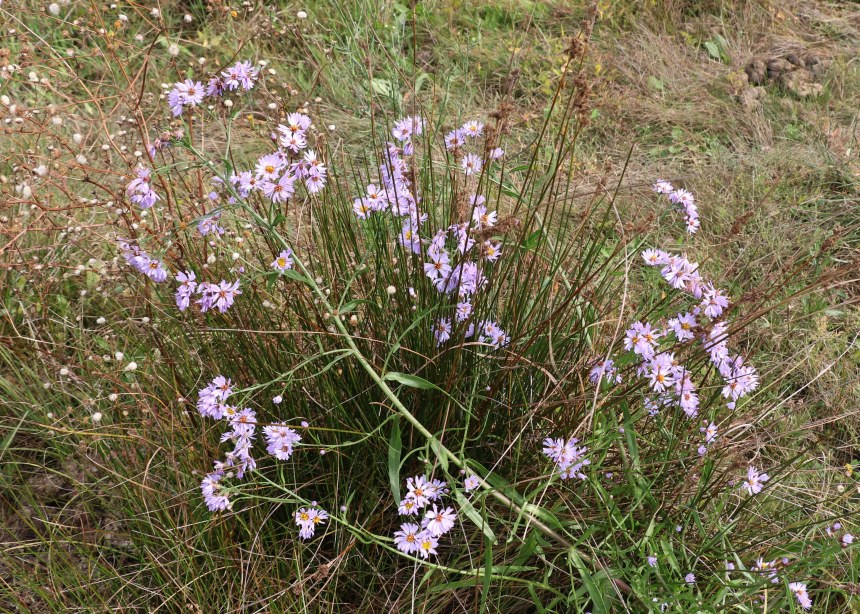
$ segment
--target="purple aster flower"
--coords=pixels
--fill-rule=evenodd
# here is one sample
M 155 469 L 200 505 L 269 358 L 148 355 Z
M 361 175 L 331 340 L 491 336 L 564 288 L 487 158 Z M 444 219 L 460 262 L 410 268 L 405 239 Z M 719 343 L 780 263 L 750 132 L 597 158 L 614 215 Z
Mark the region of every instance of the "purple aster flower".
M 257 179 L 264 181 L 276 181 L 279 177 L 285 165 L 283 158 L 277 153 L 265 155 L 259 158 L 255 169 Z
M 263 193 L 275 204 L 286 202 L 294 195 L 295 189 L 294 184 L 297 178 L 286 171 L 277 182 L 268 181 L 264 181 L 261 188 Z
M 281 251 L 277 258 L 270 264 L 276 271 L 283 272 L 292 268 L 294 263 L 292 256 L 292 249 L 288 248 L 282 251 Z
M 329 517 L 328 513 L 323 509 L 313 508 L 301 508 L 295 512 L 295 522 L 300 528 L 300 537 L 305 540 L 312 538 L 314 536 L 317 525 L 324 524 Z
M 693 330 L 697 325 L 695 316 L 691 313 L 685 313 L 683 314 L 679 314 L 674 318 L 668 320 L 668 324 L 674 333 L 677 340 L 681 342 L 694 338 Z
M 423 531 L 419 536 L 419 542 L 418 553 L 422 558 L 427 559 L 431 554 L 434 555 L 438 554 L 435 547 L 438 547 L 438 539 L 430 534 L 428 531 Z
M 472 492 L 480 486 L 480 481 L 478 477 L 474 475 L 469 475 L 464 481 L 463 487 L 466 492 Z
M 239 289 L 239 279 L 232 283 L 223 280 L 218 284 L 203 282 L 199 284 L 197 290 L 201 297 L 197 302 L 201 307 L 204 312 L 212 308 L 216 308 L 222 313 L 226 312 L 235 300 L 235 296 L 242 293 Z
M 288 132 L 285 134 L 281 134 L 279 138 L 279 142 L 281 146 L 295 153 L 297 153 L 307 147 L 307 143 L 306 136 L 301 132 Z
M 742 486 L 750 495 L 754 495 L 760 493 L 764 487 L 764 483 L 770 479 L 767 473 L 760 473 L 754 466 L 749 466 L 746 479 L 742 481 Z
M 497 221 L 497 212 L 488 212 L 487 207 L 482 204 L 484 197 L 480 196 L 481 201 L 475 205 L 472 218 L 475 223 L 475 227 L 479 229 L 496 226 Z
M 471 120 L 464 123 L 460 130 L 463 135 L 470 138 L 475 138 L 481 136 L 483 133 L 484 125 L 476 120 Z
M 452 271 L 449 255 L 445 251 L 431 253 L 428 249 L 428 260 L 424 263 L 423 268 L 426 276 L 434 281 L 440 278 L 446 278 Z
M 479 174 L 482 168 L 482 159 L 475 154 L 469 153 L 464 156 L 464 157 L 461 163 L 463 169 L 466 176 Z
M 674 191 L 672 184 L 667 181 L 659 179 L 652 186 L 655 193 L 661 194 L 668 194 Z
M 152 207 L 161 198 L 152 190 L 151 183 L 151 170 L 140 167 L 135 172 L 135 178 L 127 185 L 126 190 L 128 196 L 131 202 L 138 205 L 142 209 L 147 209 Z
M 667 264 L 670 255 L 661 250 L 652 249 L 648 249 L 642 252 L 642 257 L 648 266 L 661 266 Z
M 425 528 L 433 537 L 440 537 L 449 531 L 454 526 L 457 516 L 452 508 L 448 507 L 443 510 L 438 509 L 435 503 L 432 508 L 426 512 L 425 519 L 426 523 Z
M 408 554 L 412 554 L 417 553 L 419 546 L 419 535 L 421 532 L 419 525 L 412 523 L 405 523 L 401 525 L 400 530 L 394 533 L 394 539 L 396 547 L 401 551 Z
M 450 318 L 439 318 L 434 325 L 434 335 L 437 345 L 440 345 L 450 338 L 452 327 Z
M 206 88 L 206 95 L 210 97 L 219 97 L 228 89 L 225 80 L 219 76 L 213 76 L 208 82 Z
M 451 150 L 455 150 L 463 146 L 465 142 L 465 136 L 461 129 L 455 129 L 448 133 L 444 138 L 446 149 Z
M 186 79 L 185 81 L 176 83 L 171 91 L 168 95 L 168 102 L 175 116 L 181 115 L 185 106 L 195 107 L 201 104 L 206 92 L 206 90 L 201 82 L 196 82 L 190 79 Z
M 799 605 L 805 610 L 812 608 L 812 601 L 808 594 L 806 584 L 799 582 L 793 582 L 788 584 L 790 590 L 797 598 Z
M 501 256 L 501 243 L 488 240 L 482 243 L 482 252 L 486 260 L 493 262 L 497 261 Z
M 301 113 L 296 112 L 288 115 L 286 128 L 290 131 L 294 133 L 307 131 L 310 127 L 312 122 L 310 117 Z
M 709 282 L 703 289 L 703 299 L 701 307 L 707 317 L 714 319 L 718 318 L 729 305 L 728 299 L 722 294 L 720 290 L 716 289 L 713 284 Z
M 397 240 L 404 248 L 415 254 L 421 254 L 421 242 L 416 225 L 411 220 L 407 220 L 403 225 L 401 231 L 398 235 Z
M 419 509 L 419 506 L 415 498 L 411 496 L 406 496 L 401 502 L 398 507 L 398 511 L 399 515 L 411 515 L 417 513 Z
M 423 119 L 417 116 L 406 117 L 396 122 L 392 132 L 395 139 L 402 142 L 409 142 L 413 134 L 417 136 L 421 135 L 423 131 Z
M 544 448 L 543 453 L 554 461 L 562 480 L 576 477 L 582 480 L 587 478 L 581 471 L 583 467 L 590 464 L 590 460 L 584 457 L 588 448 L 577 446 L 579 440 L 574 437 L 567 440 L 560 438 L 556 439 L 548 438 L 544 441 Z
M 455 314 L 455 318 L 457 322 L 462 322 L 468 319 L 472 313 L 473 309 L 472 304 L 467 301 L 460 301 L 456 306 Z

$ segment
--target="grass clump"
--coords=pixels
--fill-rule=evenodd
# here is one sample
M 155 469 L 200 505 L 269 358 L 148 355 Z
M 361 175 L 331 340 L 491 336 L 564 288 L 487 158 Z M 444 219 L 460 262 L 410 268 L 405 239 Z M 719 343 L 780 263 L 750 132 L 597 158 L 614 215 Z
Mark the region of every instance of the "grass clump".
M 135 7 L 111 29 L 91 6 L 3 13 L 23 32 L 8 49 L 6 190 L 11 199 L 3 281 L 2 468 L 5 598 L 19 610 L 113 608 L 218 611 L 759 611 L 763 609 L 850 611 L 858 580 L 852 539 L 857 495 L 854 452 L 838 429 L 849 429 L 857 349 L 851 261 L 857 226 L 846 211 L 855 185 L 842 167 L 787 169 L 793 178 L 774 187 L 746 174 L 731 189 L 715 187 L 705 175 L 731 176 L 760 132 L 713 134 L 721 106 L 699 115 L 682 104 L 666 122 L 648 121 L 638 139 L 658 143 L 644 158 L 627 144 L 614 165 L 592 159 L 610 133 L 601 122 L 606 81 L 595 80 L 596 10 L 480 4 L 463 10 L 332 2 L 313 9 L 318 28 L 280 7 L 244 11 L 196 4 L 155 12 Z M 840 227 L 785 249 L 767 227 L 785 214 L 800 225 L 838 219 Z M 676 164 L 709 163 L 671 181 L 698 193 L 698 180 L 715 192 L 702 198 L 645 174 L 650 156 Z M 23 65 L 45 19 L 75 17 L 80 28 L 47 41 L 42 65 Z M 515 31 L 532 37 L 535 28 L 551 40 L 552 59 L 501 48 Z M 55 92 L 27 73 L 36 68 L 60 82 L 76 112 L 63 111 Z M 615 27 L 662 17 L 621 6 Z M 681 37 L 691 70 L 709 38 Z M 464 40 L 440 32 L 468 18 L 478 19 Z M 816 341 L 800 342 L 795 322 L 814 322 Z M 218 61 L 197 62 L 192 51 L 212 44 Z M 771 189 L 793 202 L 787 214 L 772 207 Z M 730 39 L 724 38 L 714 63 L 731 61 Z M 479 49 L 449 60 L 445 44 Z M 748 196 L 763 204 L 754 212 L 735 211 Z M 245 42 L 228 52 L 222 42 L 238 33 Z M 668 60 L 655 79 L 671 88 Z M 618 84 L 631 77 L 619 63 Z

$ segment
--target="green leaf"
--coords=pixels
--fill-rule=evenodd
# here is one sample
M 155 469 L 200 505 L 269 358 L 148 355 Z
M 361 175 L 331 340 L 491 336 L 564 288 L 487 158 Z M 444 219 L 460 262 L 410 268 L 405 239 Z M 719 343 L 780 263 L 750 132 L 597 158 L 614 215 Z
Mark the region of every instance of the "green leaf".
M 271 223 L 271 226 L 274 227 L 278 226 L 284 222 L 286 221 L 286 217 L 281 213 L 278 213 L 274 218 Z
M 522 248 L 526 250 L 534 250 L 538 246 L 541 235 L 541 230 L 539 229 L 532 233 L 523 241 Z
M 569 560 L 577 570 L 581 578 L 594 607 L 594 611 L 601 612 L 608 612 L 612 611 L 606 601 L 604 592 L 598 585 L 596 580 L 592 575 L 580 557 L 575 548 L 569 549 Z
M 393 420 L 391 435 L 389 440 L 388 459 L 388 465 L 389 479 L 392 491 L 395 501 L 400 502 L 400 484 L 399 473 L 402 449 L 400 422 L 399 417 Z
M 429 443 L 432 450 L 434 454 L 439 461 L 443 469 L 447 472 L 449 467 L 448 457 L 441 443 L 438 439 L 432 438 Z
M 497 543 L 497 538 L 492 530 L 481 515 L 467 498 L 463 494 L 459 489 L 453 491 L 459 505 L 459 509 L 482 530 L 482 531 L 492 545 Z
M 388 372 L 383 377 L 384 380 L 394 381 L 407 386 L 420 389 L 442 391 L 442 389 L 425 379 L 418 376 L 396 372 Z
M 338 311 L 341 315 L 349 312 L 355 310 L 358 305 L 363 304 L 368 304 L 375 305 L 375 302 L 365 299 L 357 299 L 348 302 L 339 307 Z
M 661 80 L 654 76 L 649 76 L 647 82 L 648 86 L 654 90 L 662 92 L 664 89 L 664 85 Z
M 373 93 L 387 97 L 391 97 L 395 94 L 395 89 L 392 83 L 386 79 L 374 78 L 371 81 L 371 88 Z
M 292 269 L 288 269 L 280 273 L 280 275 L 307 285 L 310 285 L 310 281 L 307 277 L 296 271 Z
M 716 43 L 710 41 L 704 42 L 704 46 L 708 53 L 711 58 L 715 60 L 720 61 L 722 57 L 719 48 Z

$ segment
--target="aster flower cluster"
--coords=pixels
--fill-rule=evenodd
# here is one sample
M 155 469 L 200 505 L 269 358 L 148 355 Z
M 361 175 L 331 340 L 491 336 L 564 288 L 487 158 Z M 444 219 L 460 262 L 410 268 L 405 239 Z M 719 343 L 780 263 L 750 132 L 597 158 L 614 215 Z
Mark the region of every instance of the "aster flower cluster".
M 302 539 L 306 540 L 310 539 L 314 536 L 317 526 L 325 523 L 329 518 L 329 514 L 314 501 L 310 507 L 298 509 L 295 513 L 295 524 L 301 528 L 299 534 Z
M 239 289 L 240 281 L 235 279 L 232 283 L 222 279 L 220 283 L 200 282 L 197 286 L 196 290 L 200 298 L 195 302 L 199 305 L 201 312 L 205 312 L 211 309 L 217 309 L 220 313 L 224 313 L 233 305 L 236 296 L 243 293 Z M 177 296 L 177 305 L 179 305 L 179 299 Z
M 457 157 L 470 139 L 474 139 L 483 135 L 484 131 L 484 126 L 479 120 L 469 120 L 460 127 L 451 131 L 446 134 L 444 139 L 446 149 Z M 461 159 L 461 166 L 466 175 L 479 174 L 483 166 L 483 162 L 481 158 L 473 153 L 465 153 Z M 497 147 L 489 151 L 489 159 L 496 160 L 504 156 L 504 150 Z
M 211 309 L 216 309 L 221 313 L 226 312 L 234 303 L 236 296 L 241 294 L 239 279 L 231 282 L 222 279 L 220 283 L 198 282 L 194 271 L 189 270 L 178 272 L 175 278 L 178 284 L 175 294 L 175 302 L 180 311 L 186 310 L 190 305 L 192 298 L 195 294 L 199 297 L 195 302 L 203 313 Z
M 247 92 L 253 88 L 259 76 L 259 69 L 253 66 L 249 60 L 239 61 L 231 67 L 223 71 L 210 79 L 207 85 L 206 92 L 207 96 L 219 96 L 228 91 L 233 91 L 240 89 Z
M 839 522 L 835 522 L 834 524 L 825 528 L 826 534 L 830 537 L 835 537 L 837 532 L 842 531 L 843 525 Z M 845 532 L 842 536 L 840 542 L 844 548 L 845 547 L 852 545 L 854 541 L 854 537 L 851 533 Z
M 256 425 L 256 417 L 254 411 L 248 408 L 241 410 L 227 403 L 233 392 L 233 383 L 229 379 L 219 375 L 198 393 L 197 409 L 202 416 L 220 420 L 227 417 L 231 428 L 222 437 L 222 442 L 232 438 L 235 448 L 226 454 L 224 461 L 216 461 L 213 470 L 202 481 L 201 488 L 206 504 L 210 511 L 218 511 L 230 508 L 230 502 L 220 483 L 228 475 L 228 469 L 235 467 L 237 477 L 242 478 L 246 472 L 256 467 L 256 462 L 251 453 L 252 442 L 255 435 Z
M 397 548 L 407 554 L 416 554 L 425 559 L 438 554 L 439 539 L 453 528 L 458 515 L 452 507 L 442 507 L 442 498 L 449 493 L 446 482 L 436 479 L 428 480 L 423 474 L 406 479 L 408 492 L 398 506 L 398 513 L 402 516 L 421 516 L 420 522 L 407 522 L 402 524 L 399 530 L 394 533 L 394 541 Z
M 729 408 L 733 409 L 736 401 L 758 387 L 759 379 L 755 368 L 745 364 L 742 356 L 730 354 L 727 344 L 728 323 L 718 320 L 729 306 L 728 297 L 711 282 L 704 281 L 698 271 L 698 263 L 690 262 L 685 256 L 673 255 L 661 250 L 650 249 L 643 252 L 642 256 L 647 266 L 661 266 L 661 275 L 672 287 L 688 294 L 701 302 L 691 310 L 669 319 L 666 331 L 655 330 L 649 323 L 635 323 L 627 332 L 624 344 L 645 362 L 641 370 L 648 378 L 654 392 L 665 396 L 667 390 L 672 391 L 684 411 L 691 417 L 698 414 L 698 398 L 693 384 L 684 368 L 676 363 L 673 353 L 658 352 L 658 339 L 671 333 L 677 343 L 700 337 L 712 361 L 725 381 L 723 396 L 728 399 Z M 703 317 L 711 321 L 708 331 Z M 664 397 L 658 405 L 665 405 L 668 401 Z
M 221 212 L 219 211 L 214 212 L 214 213 L 204 216 L 197 225 L 197 230 L 201 236 L 213 235 L 216 236 L 222 236 L 226 231 L 219 223 L 221 216 Z
M 148 147 L 148 152 L 151 158 L 154 158 L 157 153 L 170 147 L 174 142 L 183 138 L 185 134 L 184 129 L 180 128 L 175 130 L 162 132 Z
M 326 185 L 328 171 L 326 166 L 315 152 L 307 149 L 308 143 L 306 134 L 312 124 L 310 117 L 300 112 L 288 114 L 286 125 L 278 124 L 277 133 L 272 135 L 272 140 L 279 144 L 277 151 L 264 155 L 259 158 L 253 171 L 249 170 L 231 174 L 229 180 L 242 198 L 248 198 L 254 191 L 261 194 L 275 204 L 284 204 L 295 195 L 297 183 L 304 185 L 308 193 L 315 194 L 321 191 Z
M 220 437 L 221 442 L 233 442 L 234 449 L 226 453 L 223 461 L 215 461 L 213 470 L 202 481 L 201 488 L 206 504 L 210 511 L 229 509 L 230 501 L 220 481 L 227 477 L 234 477 L 241 479 L 249 472 L 255 469 L 258 464 L 252 454 L 252 448 L 256 433 L 258 421 L 254 410 L 249 408 L 240 409 L 228 402 L 234 391 L 234 384 L 229 378 L 219 375 L 198 392 L 197 410 L 202 416 L 217 420 L 226 420 L 228 429 Z M 263 428 L 267 444 L 267 452 L 279 460 L 288 460 L 301 437 L 284 423 L 275 423 Z
M 699 230 L 701 224 L 697 207 L 693 194 L 686 190 L 674 187 L 670 182 L 663 180 L 657 180 L 653 185 L 653 189 L 656 193 L 666 195 L 671 203 L 681 207 L 685 213 L 684 219 L 688 233 L 693 234 Z
M 597 385 L 601 382 L 612 385 L 622 382 L 622 378 L 615 365 L 613 359 L 601 359 L 596 362 L 589 372 L 589 379 L 592 384 Z
M 152 188 L 151 183 L 152 178 L 150 170 L 139 166 L 135 171 L 135 178 L 126 186 L 126 192 L 132 202 L 137 205 L 142 209 L 150 209 L 160 198 Z
M 162 261 L 152 258 L 134 242 L 130 242 L 119 238 L 118 243 L 122 256 L 127 263 L 138 271 L 157 283 L 165 282 L 169 274 Z
M 713 422 L 704 421 L 703 426 L 699 429 L 704 435 L 704 444 L 699 447 L 698 451 L 701 456 L 703 456 L 707 453 L 708 447 L 712 445 L 716 441 L 718 434 L 718 426 Z
M 590 465 L 591 461 L 584 457 L 588 449 L 584 446 L 578 446 L 579 441 L 575 436 L 566 440 L 562 438 L 548 438 L 543 441 L 543 453 L 554 462 L 559 475 L 563 480 L 575 478 L 582 480 L 587 478 L 582 471 L 584 467 Z
M 507 333 L 493 320 L 472 321 L 472 297 L 487 286 L 488 281 L 481 265 L 496 262 L 502 255 L 501 244 L 490 239 L 484 240 L 477 251 L 473 233 L 483 232 L 497 224 L 497 212 L 487 210 L 485 196 L 474 194 L 470 197 L 471 217 L 468 221 L 450 225 L 447 229 L 440 229 L 429 240 L 422 237 L 422 226 L 429 216 L 419 210 L 420 199 L 411 180 L 410 159 L 414 154 L 413 138 L 423 134 L 424 120 L 418 117 L 407 117 L 395 123 L 393 134 L 400 145 L 388 142 L 385 163 L 380 166 L 381 185 L 370 183 L 366 188 L 366 194 L 354 200 L 353 209 L 358 219 L 368 219 L 372 214 L 387 213 L 399 221 L 398 243 L 412 253 L 423 255 L 423 272 L 438 292 L 458 297 L 453 323 L 450 317 L 439 318 L 433 325 L 434 338 L 439 346 L 450 339 L 455 323 L 464 323 L 465 338 L 476 337 L 479 342 L 496 348 L 505 346 L 510 341 Z M 468 139 L 477 138 L 483 134 L 483 124 L 473 119 L 446 136 L 446 148 L 454 152 L 455 158 L 463 154 L 462 149 Z M 482 160 L 474 154 L 467 154 L 462 163 L 467 178 L 479 172 L 482 166 Z M 503 156 L 502 150 L 494 150 L 494 159 Z
M 180 116 L 186 107 L 196 107 L 202 104 L 205 97 L 218 97 L 228 91 L 239 89 L 248 91 L 253 88 L 259 75 L 259 70 L 253 67 L 249 61 L 241 61 L 211 78 L 206 87 L 200 82 L 189 79 L 176 83 L 167 96 L 168 103 L 174 116 Z

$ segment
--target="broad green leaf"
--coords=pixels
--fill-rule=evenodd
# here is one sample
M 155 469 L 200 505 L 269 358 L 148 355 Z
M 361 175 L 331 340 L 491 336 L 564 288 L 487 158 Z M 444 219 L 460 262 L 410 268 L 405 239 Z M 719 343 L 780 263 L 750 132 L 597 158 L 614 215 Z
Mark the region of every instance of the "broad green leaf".
M 437 390 L 442 391 L 439 387 L 425 379 L 418 376 L 396 372 L 390 372 L 383 376 L 384 380 L 394 381 L 410 387 L 428 390 Z
M 388 465 L 389 479 L 392 491 L 395 501 L 400 502 L 400 482 L 399 473 L 402 449 L 400 422 L 399 417 L 393 420 L 388 452 Z
M 493 544 L 497 543 L 497 538 L 492 530 L 481 515 L 467 498 L 462 493 L 459 489 L 453 491 L 459 505 L 459 509 L 471 520 L 474 522 L 477 527 L 481 529 L 484 534 L 490 541 Z

